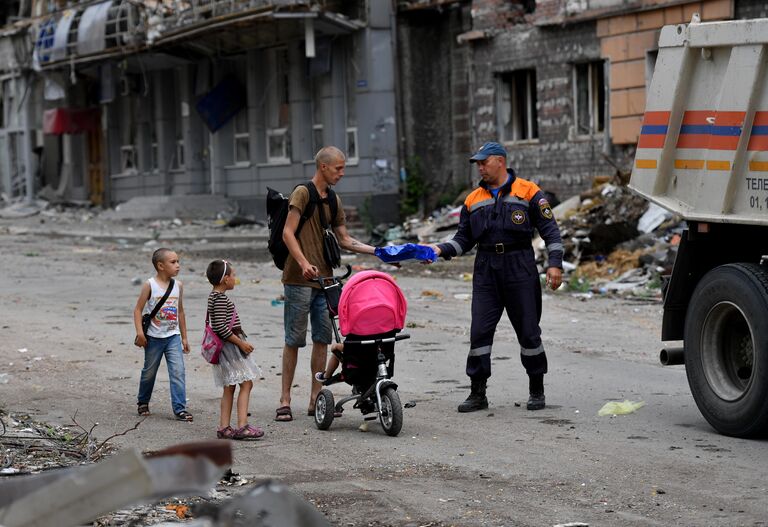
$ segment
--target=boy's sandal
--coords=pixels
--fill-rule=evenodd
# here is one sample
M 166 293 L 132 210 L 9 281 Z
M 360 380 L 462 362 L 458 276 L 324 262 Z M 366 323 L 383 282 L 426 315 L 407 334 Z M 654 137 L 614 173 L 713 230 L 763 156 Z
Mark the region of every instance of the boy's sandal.
M 176 414 L 175 415 L 176 419 L 180 421 L 191 422 L 193 421 L 193 417 L 190 413 L 185 410 L 184 410 Z
M 149 407 L 148 403 L 138 403 L 137 411 L 139 416 L 149 416 L 150 414 Z
M 288 422 L 293 420 L 291 406 L 280 406 L 276 411 L 275 421 Z
M 255 427 L 247 423 L 245 426 L 235 431 L 232 439 L 238 440 L 253 439 L 259 439 L 264 435 L 264 431 L 260 427 Z

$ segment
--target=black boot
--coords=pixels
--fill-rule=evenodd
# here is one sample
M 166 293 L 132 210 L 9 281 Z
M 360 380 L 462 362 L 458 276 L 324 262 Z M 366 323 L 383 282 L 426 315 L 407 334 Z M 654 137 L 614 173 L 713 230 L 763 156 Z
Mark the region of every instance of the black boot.
M 458 406 L 458 412 L 464 413 L 476 411 L 488 408 L 488 401 L 486 397 L 486 379 L 480 380 L 471 380 L 471 392 L 467 399 Z
M 545 408 L 545 401 L 543 379 L 543 374 L 538 375 L 533 375 L 529 376 L 529 398 L 527 402 L 527 410 L 540 410 Z

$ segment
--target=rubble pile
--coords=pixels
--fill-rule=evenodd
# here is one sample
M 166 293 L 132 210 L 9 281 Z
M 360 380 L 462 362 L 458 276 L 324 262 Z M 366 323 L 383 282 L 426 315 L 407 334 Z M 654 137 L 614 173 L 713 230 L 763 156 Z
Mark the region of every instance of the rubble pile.
M 94 462 L 113 452 L 113 448 L 106 440 L 98 441 L 93 434 L 93 427 L 89 429 L 83 428 L 73 419 L 73 424 L 68 426 L 55 426 L 35 421 L 27 414 L 7 414 L 0 411 L 0 476 L 31 474 L 54 468 L 73 466 L 86 462 Z
M 661 276 L 671 272 L 684 224 L 680 218 L 632 193 L 628 188 L 602 182 L 588 191 L 561 204 L 554 211 L 559 223 L 565 250 L 564 263 L 567 287 L 576 292 L 592 294 L 621 293 L 645 296 L 656 296 L 660 295 Z M 540 263 L 544 263 L 543 243 L 539 240 L 536 245 Z
M 651 297 L 660 296 L 661 276 L 671 272 L 684 224 L 682 220 L 660 207 L 631 192 L 626 186 L 614 184 L 606 178 L 597 179 L 592 189 L 566 200 L 553 209 L 559 224 L 564 245 L 564 290 L 590 295 L 617 293 Z M 458 224 L 461 207 L 455 205 L 463 200 L 461 195 L 454 204 L 435 211 L 426 219 L 410 217 L 401 225 L 381 224 L 372 230 L 370 244 L 375 245 L 416 243 L 437 243 L 452 238 Z M 543 240 L 536 238 L 534 244 L 538 263 L 543 270 L 546 262 L 546 252 Z

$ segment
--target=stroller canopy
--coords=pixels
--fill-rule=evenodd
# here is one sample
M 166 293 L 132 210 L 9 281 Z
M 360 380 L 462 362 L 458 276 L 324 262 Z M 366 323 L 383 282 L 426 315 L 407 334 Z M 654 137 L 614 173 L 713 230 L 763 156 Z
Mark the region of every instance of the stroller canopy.
M 392 277 L 382 272 L 376 271 L 363 271 L 356 274 L 344 284 L 339 303 L 339 313 L 340 331 L 342 335 L 374 335 L 404 329 L 407 306 L 407 302 L 401 290 Z

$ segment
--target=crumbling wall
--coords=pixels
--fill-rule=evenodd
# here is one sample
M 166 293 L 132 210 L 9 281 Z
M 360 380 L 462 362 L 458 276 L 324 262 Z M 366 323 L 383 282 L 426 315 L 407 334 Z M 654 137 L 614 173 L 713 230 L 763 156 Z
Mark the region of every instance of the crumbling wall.
M 486 41 L 478 41 L 474 46 L 473 120 L 476 146 L 485 141 L 498 140 L 500 136 L 497 125 L 499 76 L 504 73 L 525 69 L 536 70 L 538 138 L 520 143 L 506 143 L 509 154 L 508 161 L 521 177 L 532 180 L 562 199 L 588 188 L 596 175 L 614 175 L 616 169 L 604 158 L 605 138 L 604 133 L 588 136 L 576 134 L 574 128 L 574 105 L 573 67 L 575 63 L 600 60 L 600 43 L 596 35 L 594 21 L 562 27 L 541 28 L 528 24 L 514 26 Z M 622 148 L 610 147 L 608 155 L 623 159 L 632 157 Z
M 409 177 L 420 176 L 426 185 L 423 206 L 426 211 L 432 210 L 440 199 L 456 193 L 458 189 L 471 185 L 471 173 L 467 158 L 472 148 L 468 96 L 470 47 L 456 43 L 456 36 L 466 29 L 467 15 L 457 6 L 446 10 L 427 10 L 400 14 L 398 37 L 402 126 L 403 125 L 405 165 L 409 172 Z

